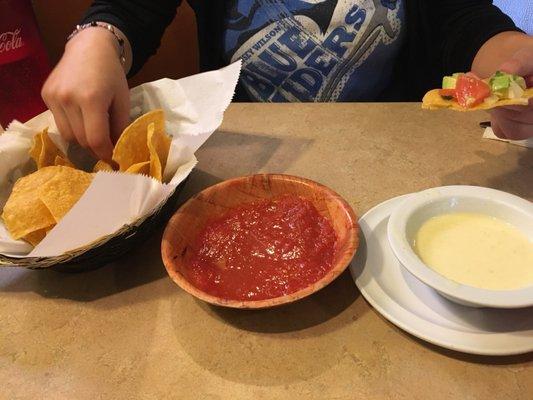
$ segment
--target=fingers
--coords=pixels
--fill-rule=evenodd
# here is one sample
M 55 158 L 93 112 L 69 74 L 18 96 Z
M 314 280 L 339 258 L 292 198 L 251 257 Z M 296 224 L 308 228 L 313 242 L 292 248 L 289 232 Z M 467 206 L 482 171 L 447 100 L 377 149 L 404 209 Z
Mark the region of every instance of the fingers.
M 65 140 L 70 142 L 77 141 L 83 147 L 88 148 L 88 143 L 86 139 L 84 123 L 81 110 L 74 98 L 67 92 L 56 89 L 53 84 L 46 82 L 43 88 L 42 97 L 45 102 L 52 113 L 60 134 Z
M 43 87 L 41 94 L 43 100 L 49 109 L 52 113 L 59 132 L 64 139 L 69 142 L 74 141 L 75 137 L 67 116 L 63 108 L 58 100 L 55 95 L 55 90 L 50 82 L 50 78 L 48 78 Z
M 110 137 L 109 120 L 107 109 L 108 102 L 103 101 L 102 98 L 96 98 L 91 94 L 86 92 L 82 94 L 72 93 L 55 88 L 53 84 L 45 85 L 42 95 L 44 100 L 54 116 L 59 132 L 65 140 L 70 142 L 75 141 L 81 146 L 87 149 L 96 158 L 108 161 L 111 159 L 113 146 Z
M 81 146 L 91 152 L 95 158 L 107 161 L 111 159 L 113 148 L 109 131 L 109 118 L 106 108 L 97 108 L 90 104 L 77 105 L 73 102 L 63 102 L 63 106 L 48 100 L 47 104 L 54 117 L 58 129 L 62 137 L 67 141 L 71 142 L 76 141 Z
M 74 136 L 76 140 L 81 146 L 85 148 L 90 148 L 86 137 L 86 133 L 82 113 L 81 108 L 76 105 L 67 105 L 63 108 L 68 119 L 73 132 Z
M 533 124 L 506 118 L 506 113 L 494 112 L 491 115 L 491 126 L 496 136 L 501 138 L 513 140 L 522 140 L 533 136 Z M 497 110 L 502 112 L 507 110 Z
M 528 47 L 525 47 L 516 52 L 511 59 L 502 64 L 500 67 L 501 70 L 512 74 L 523 76 L 527 76 L 532 75 L 533 69 L 533 64 L 532 49 Z
M 92 105 L 88 105 L 82 110 L 87 142 L 88 146 L 98 159 L 106 161 L 110 161 L 112 156 L 113 146 L 110 136 L 109 127 L 109 119 L 107 110 L 104 108 L 99 108 Z
M 492 130 L 497 137 L 503 139 L 507 139 L 497 120 L 494 116 L 491 116 L 491 126 Z
M 493 109 L 490 113 L 494 116 L 499 120 L 506 119 L 518 123 L 526 124 L 530 124 L 533 130 L 533 111 L 529 111 L 526 107 L 502 107 Z
M 130 107 L 130 103 L 129 90 L 126 83 L 122 89 L 117 94 L 111 104 L 110 111 L 110 117 L 111 137 L 114 144 L 117 141 L 123 131 L 129 123 L 130 116 L 129 115 Z
M 530 100 L 529 105 L 525 105 L 507 106 L 497 107 L 492 110 L 509 110 L 517 112 L 522 112 L 527 111 L 527 108 L 525 107 L 529 107 L 533 109 L 532 107 L 533 105 L 533 103 L 530 98 Z
M 52 113 L 58 129 L 61 136 L 68 142 L 76 141 L 73 131 L 71 127 L 67 116 L 62 107 L 57 105 L 46 104 Z

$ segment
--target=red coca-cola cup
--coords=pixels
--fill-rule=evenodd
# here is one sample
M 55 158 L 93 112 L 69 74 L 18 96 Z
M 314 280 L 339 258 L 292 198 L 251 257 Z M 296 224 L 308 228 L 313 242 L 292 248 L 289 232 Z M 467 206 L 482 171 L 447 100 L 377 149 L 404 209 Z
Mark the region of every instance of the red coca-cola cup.
M 16 119 L 23 122 L 44 111 L 46 107 L 40 96 L 40 92 L 43 84 L 50 71 L 50 68 L 45 49 L 41 40 L 30 0 L 0 0 L 0 124 L 5 128 L 12 120 Z

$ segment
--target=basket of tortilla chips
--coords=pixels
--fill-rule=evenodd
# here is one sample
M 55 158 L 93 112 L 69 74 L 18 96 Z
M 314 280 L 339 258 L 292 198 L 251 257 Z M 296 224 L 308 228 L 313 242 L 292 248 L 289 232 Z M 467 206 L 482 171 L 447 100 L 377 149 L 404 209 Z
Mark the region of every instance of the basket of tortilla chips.
M 96 268 L 113 260 L 130 250 L 146 239 L 170 216 L 185 181 L 196 164 L 195 151 L 221 123 L 224 110 L 230 103 L 239 73 L 240 64 L 234 64 L 223 69 L 174 81 L 166 79 L 146 84 L 132 90 L 132 114 L 137 116 L 121 135 L 115 145 L 111 162 L 82 162 L 60 137 L 49 111 L 27 125 L 14 122 L 0 137 L 0 179 L 0 266 L 16 266 L 34 269 L 51 268 L 67 271 L 77 271 Z M 213 97 L 202 97 L 202 91 L 211 93 Z M 202 115 L 199 110 L 211 111 L 211 115 Z M 43 126 L 43 122 L 50 122 L 51 130 Z
M 33 137 L 33 142 L 29 154 L 35 165 L 35 171 L 16 180 L 9 197 L 3 208 L 1 216 L 7 231 L 14 240 L 23 240 L 35 248 L 75 205 L 92 183 L 95 173 L 116 170 L 109 164 L 99 160 L 94 166 L 92 172 L 87 172 L 77 168 L 52 140 L 46 128 Z M 44 268 L 51 265 L 61 268 L 71 268 L 80 269 L 95 268 L 121 255 L 143 240 L 164 220 L 169 216 L 174 199 L 182 185 L 178 185 L 170 197 L 142 219 L 123 226 L 120 230 L 97 241 L 56 257 L 36 258 L 17 258 L 0 255 L 0 262 L 4 265 L 16 265 L 31 268 Z M 112 158 L 119 172 L 131 174 L 141 174 L 162 182 L 172 139 L 165 132 L 163 110 L 156 110 L 141 116 L 126 128 L 115 145 Z

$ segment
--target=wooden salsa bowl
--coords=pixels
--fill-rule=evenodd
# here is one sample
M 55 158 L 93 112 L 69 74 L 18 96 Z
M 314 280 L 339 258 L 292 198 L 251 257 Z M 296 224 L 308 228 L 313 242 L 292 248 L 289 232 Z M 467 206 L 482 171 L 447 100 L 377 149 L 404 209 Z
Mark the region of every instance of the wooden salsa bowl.
M 337 193 L 322 185 L 310 180 L 293 176 L 277 174 L 259 174 L 224 181 L 208 188 L 188 200 L 171 218 L 164 232 L 162 243 L 162 258 L 168 274 L 177 285 L 192 295 L 211 304 L 228 307 L 250 309 L 271 307 L 292 302 L 303 298 L 325 287 L 344 271 L 354 256 L 359 243 L 357 218 L 351 207 Z M 220 216 L 230 209 L 262 199 L 268 199 L 285 194 L 293 194 L 306 198 L 311 201 L 319 212 L 330 221 L 337 235 L 337 244 L 332 269 L 320 280 L 298 291 L 279 297 L 262 300 L 246 301 L 225 299 L 213 296 L 199 289 L 190 283 L 183 272 L 187 265 L 189 251 L 199 233 L 209 221 Z

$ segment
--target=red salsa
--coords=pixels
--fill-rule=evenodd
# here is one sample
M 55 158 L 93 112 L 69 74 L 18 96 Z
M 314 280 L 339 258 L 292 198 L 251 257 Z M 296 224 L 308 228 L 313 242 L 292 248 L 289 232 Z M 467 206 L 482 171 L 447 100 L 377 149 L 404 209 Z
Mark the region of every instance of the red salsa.
M 208 223 L 197 237 L 186 273 L 190 282 L 198 288 L 212 295 L 232 300 L 261 300 L 278 297 L 298 291 L 321 279 L 332 268 L 335 253 L 336 235 L 331 223 L 321 215 L 310 201 L 302 197 L 286 195 L 272 199 L 256 202 L 229 211 L 221 217 Z

